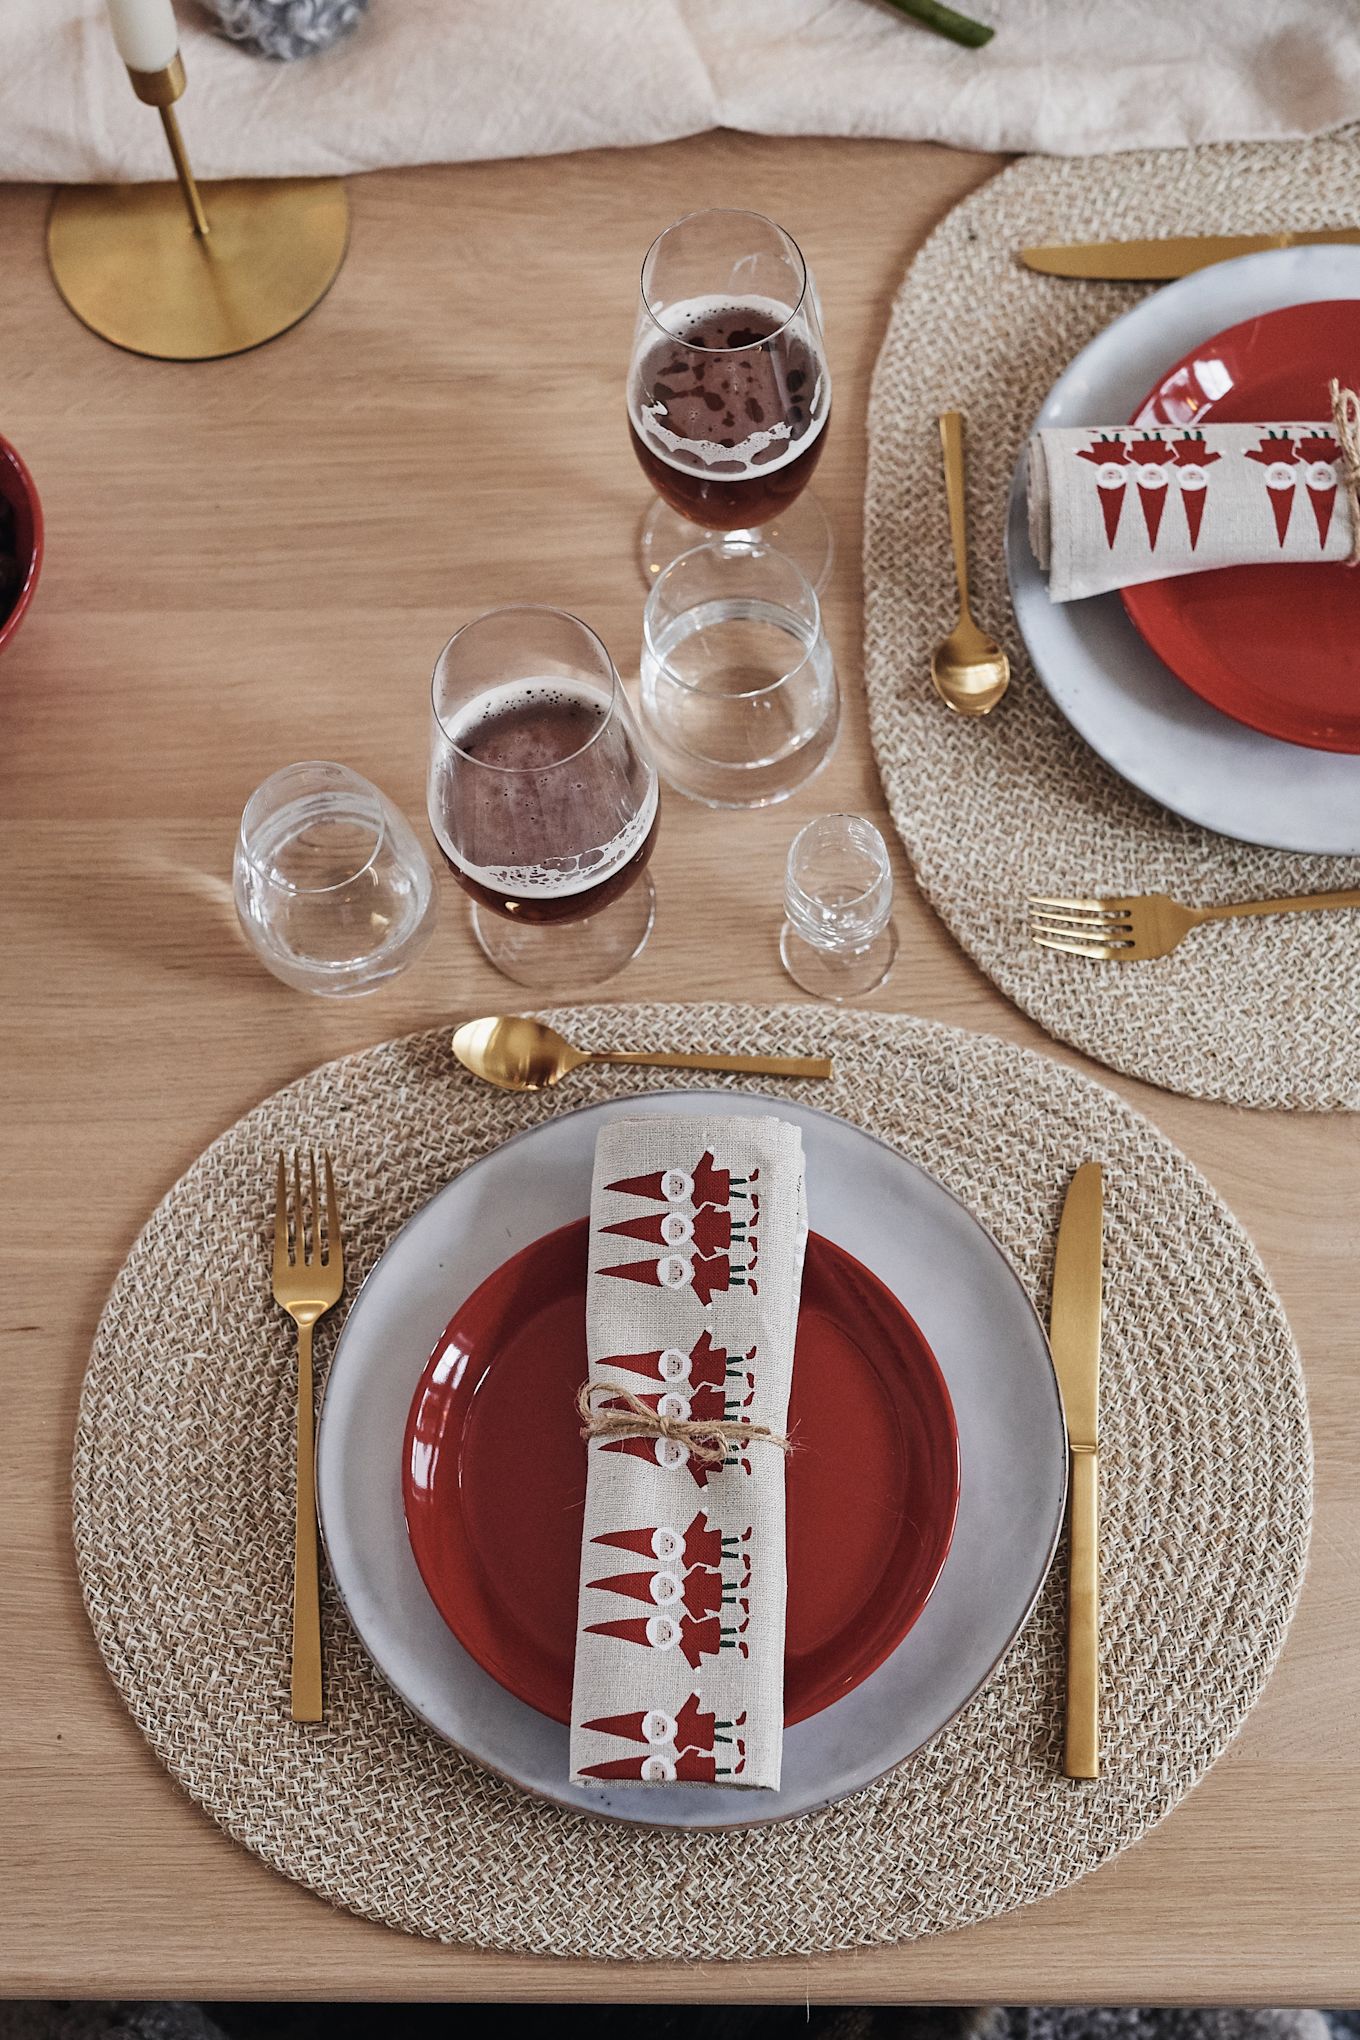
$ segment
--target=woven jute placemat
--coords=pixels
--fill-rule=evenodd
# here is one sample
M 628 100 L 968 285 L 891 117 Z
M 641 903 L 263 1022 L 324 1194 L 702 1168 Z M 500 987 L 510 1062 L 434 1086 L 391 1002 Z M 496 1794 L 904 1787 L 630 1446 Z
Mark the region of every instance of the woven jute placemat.
M 1146 292 L 1136 287 L 1037 277 L 1015 260 L 1023 244 L 1197 232 L 1266 232 L 1319 226 L 1360 214 L 1360 151 L 1354 137 L 1303 144 L 1242 145 L 1075 160 L 1030 157 L 1003 172 L 948 215 L 912 263 L 896 302 L 873 382 L 865 530 L 866 672 L 873 742 L 890 809 L 926 896 L 988 977 L 1050 1032 L 1107 1065 L 1179 1092 L 1257 1107 L 1360 1110 L 1360 919 L 1347 913 L 1236 921 L 1201 930 L 1164 961 L 1108 966 L 1041 950 L 1027 940 L 1026 895 L 1164 891 L 1191 904 L 1283 895 L 1360 885 L 1360 860 L 1292 855 L 1245 846 L 1180 820 L 1119 779 L 1066 723 L 1029 667 L 1011 617 L 1002 544 L 1008 496 L 1018 451 L 1052 382 L 1079 349 Z M 950 407 L 967 413 L 971 558 L 976 613 L 1004 634 L 1012 660 L 1012 692 L 992 717 L 974 723 L 946 712 L 930 685 L 928 655 L 957 612 L 935 418 Z
M 551 1016 L 585 1047 L 695 1045 L 836 1055 L 835 1083 L 798 1086 L 799 1096 L 861 1124 L 935 1173 L 992 1230 L 1043 1307 L 1062 1192 L 1078 1161 L 1102 1158 L 1108 1183 L 1103 1664 L 1107 1769 L 1099 1784 L 1078 1787 L 1060 1778 L 1063 1655 L 1060 1571 L 994 1680 L 933 1744 L 885 1780 L 817 1816 L 744 1833 L 654 1834 L 571 1815 L 531 1800 L 458 1755 L 408 1712 L 372 1667 L 328 1587 L 322 1616 L 329 1683 L 326 1724 L 302 1728 L 288 1719 L 294 1352 L 290 1327 L 269 1301 L 271 1171 L 277 1146 L 300 1140 L 330 1145 L 343 1187 L 350 1294 L 403 1222 L 456 1172 L 516 1131 L 575 1106 L 659 1088 L 661 1073 L 582 1070 L 561 1095 L 519 1099 L 487 1090 L 453 1066 L 445 1033 L 402 1039 L 324 1066 L 270 1098 L 215 1141 L 168 1194 L 133 1247 L 99 1325 L 81 1405 L 73 1476 L 78 1570 L 99 1645 L 137 1725 L 184 1788 L 224 1829 L 281 1871 L 344 1907 L 416 1933 L 506 1949 L 626 1958 L 761 1958 L 915 1937 L 1038 1900 L 1107 1861 L 1164 1817 L 1237 1733 L 1281 1648 L 1303 1574 L 1310 1516 L 1311 1449 L 1302 1380 L 1289 1328 L 1250 1242 L 1208 1185 L 1154 1127 L 1097 1084 L 1026 1050 L 930 1023 L 806 1007 L 587 1007 Z M 317 1339 L 323 1368 L 336 1333 L 329 1319 Z

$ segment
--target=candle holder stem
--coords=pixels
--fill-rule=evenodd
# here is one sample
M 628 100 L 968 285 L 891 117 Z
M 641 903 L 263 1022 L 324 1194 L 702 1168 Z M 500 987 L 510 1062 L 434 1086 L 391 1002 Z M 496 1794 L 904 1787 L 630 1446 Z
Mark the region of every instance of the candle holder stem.
M 163 104 L 158 109 L 182 194 L 193 230 L 199 237 L 206 237 L 211 230 L 189 162 L 173 105 Z
M 189 160 L 173 105 L 185 91 L 186 77 L 181 57 L 176 53 L 169 64 L 155 71 L 142 71 L 128 66 L 128 75 L 137 98 L 145 104 L 154 106 L 159 113 L 190 222 L 196 236 L 205 237 L 211 231 Z

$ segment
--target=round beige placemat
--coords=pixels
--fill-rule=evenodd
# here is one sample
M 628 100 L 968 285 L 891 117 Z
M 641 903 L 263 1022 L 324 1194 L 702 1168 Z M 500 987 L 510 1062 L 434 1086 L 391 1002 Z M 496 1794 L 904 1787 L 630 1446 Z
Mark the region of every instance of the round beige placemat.
M 1015 261 L 1022 244 L 1200 232 L 1268 232 L 1360 217 L 1360 151 L 1354 138 L 1070 160 L 1029 157 L 999 175 L 949 214 L 912 263 L 895 305 L 873 382 L 865 530 L 866 674 L 874 746 L 890 809 L 926 896 L 988 977 L 1050 1032 L 1108 1065 L 1182 1093 L 1261 1107 L 1360 1109 L 1360 916 L 1348 912 L 1224 923 L 1196 932 L 1169 958 L 1136 966 L 1094 963 L 1035 948 L 1027 938 L 1023 905 L 1028 894 L 1165 892 L 1193 904 L 1358 886 L 1360 860 L 1302 856 L 1252 848 L 1182 821 L 1119 779 L 1066 723 L 1029 667 L 1010 612 L 1002 540 L 1016 455 L 1051 384 L 1078 350 L 1146 293 L 1142 287 L 1045 279 Z M 972 574 L 977 614 L 1006 638 L 1014 677 L 1009 697 L 989 719 L 972 723 L 947 712 L 930 687 L 929 652 L 957 613 L 935 418 L 951 407 L 967 414 Z
M 325 1142 L 337 1158 L 351 1294 L 399 1225 L 457 1171 L 515 1131 L 573 1106 L 660 1087 L 659 1073 L 583 1070 L 558 1097 L 514 1098 L 487 1090 L 453 1066 L 444 1032 L 395 1041 L 322 1067 L 269 1099 L 211 1145 L 160 1205 L 129 1255 L 100 1322 L 82 1400 L 73 1475 L 78 1570 L 101 1651 L 140 1729 L 186 1790 L 231 1834 L 287 1875 L 351 1910 L 415 1932 L 499 1948 L 581 1955 L 749 1959 L 909 1938 L 995 1914 L 1055 1892 L 1134 1842 L 1173 1808 L 1239 1729 L 1282 1645 L 1303 1574 L 1310 1514 L 1310 1444 L 1302 1380 L 1289 1329 L 1250 1242 L 1207 1184 L 1153 1126 L 1100 1086 L 1029 1051 L 922 1021 L 809 1008 L 590 1007 L 554 1016 L 580 1043 L 835 1052 L 835 1083 L 797 1085 L 797 1096 L 862 1124 L 933 1171 L 992 1229 L 1037 1299 L 1044 1301 L 1062 1192 L 1076 1163 L 1098 1156 L 1108 1174 L 1103 1645 L 1105 1776 L 1084 1787 L 1061 1779 L 1062 1579 L 1055 1573 L 1021 1639 L 989 1686 L 926 1751 L 878 1784 L 819 1815 L 746 1833 L 654 1834 L 568 1814 L 532 1800 L 463 1759 L 414 1718 L 375 1672 L 328 1589 L 323 1609 L 329 1712 L 319 1728 L 287 1718 L 294 1357 L 290 1328 L 268 1300 L 272 1158 L 280 1143 Z M 323 1367 L 336 1335 L 332 1318 L 317 1339 Z

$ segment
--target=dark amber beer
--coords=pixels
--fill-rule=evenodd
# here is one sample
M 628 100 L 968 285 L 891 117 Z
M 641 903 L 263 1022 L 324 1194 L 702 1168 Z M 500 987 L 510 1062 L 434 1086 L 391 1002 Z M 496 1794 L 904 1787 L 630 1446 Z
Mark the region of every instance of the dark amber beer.
M 626 892 L 643 870 L 655 841 L 658 813 L 655 774 L 641 775 L 641 801 L 620 800 L 620 787 L 640 778 L 611 768 L 618 762 L 600 755 L 628 742 L 627 733 L 611 714 L 609 697 L 570 679 L 513 680 L 471 697 L 447 731 L 448 741 L 431 782 L 430 815 L 436 838 L 456 880 L 477 902 L 508 919 L 546 925 L 593 915 Z
M 654 489 L 674 510 L 702 527 L 729 530 L 766 524 L 792 503 L 806 486 L 821 454 L 830 410 L 830 381 L 806 319 L 772 302 L 701 299 L 670 306 L 653 342 L 636 355 L 629 386 L 629 425 L 635 452 Z

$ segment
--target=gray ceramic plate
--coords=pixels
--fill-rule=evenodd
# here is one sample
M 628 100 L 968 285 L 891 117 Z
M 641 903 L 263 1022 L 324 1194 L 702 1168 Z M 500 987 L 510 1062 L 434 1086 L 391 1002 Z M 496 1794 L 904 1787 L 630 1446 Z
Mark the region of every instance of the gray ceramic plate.
M 1200 700 L 1167 669 L 1133 628 L 1117 593 L 1054 605 L 1028 543 L 1023 454 L 1011 497 L 1006 553 L 1016 622 L 1041 681 L 1068 722 L 1116 772 L 1173 812 L 1230 837 L 1273 848 L 1338 855 L 1360 855 L 1360 757 L 1311 749 L 1253 731 Z M 1256 314 L 1303 302 L 1360 296 L 1360 248 L 1324 246 L 1265 252 L 1202 269 L 1146 298 L 1097 336 L 1058 379 L 1035 422 L 1037 427 L 1123 423 L 1162 373 L 1202 340 Z
M 851 1124 L 781 1099 L 720 1093 L 722 1111 L 779 1114 L 803 1130 L 811 1226 L 864 1261 L 906 1305 L 930 1344 L 950 1389 L 960 1436 L 961 1493 L 953 1546 L 929 1605 L 898 1648 L 858 1689 L 786 1733 L 782 1788 L 776 1793 L 660 1786 L 574 1787 L 568 1783 L 567 1730 L 504 1691 L 457 1643 L 429 1600 L 408 1547 L 399 1472 L 407 1411 L 426 1362 L 456 1306 L 505 1259 L 545 1233 L 587 1213 L 596 1134 L 610 1117 L 714 1110 L 714 1093 L 669 1092 L 564 1114 L 516 1137 L 462 1173 L 411 1219 L 388 1248 L 355 1299 L 331 1365 L 318 1437 L 317 1494 L 330 1569 L 356 1629 L 381 1673 L 427 1723 L 481 1764 L 558 1805 L 619 1820 L 699 1828 L 758 1824 L 811 1811 L 865 1785 L 912 1754 L 955 1714 L 992 1672 L 1030 1613 L 1052 1558 L 1064 1509 L 1067 1457 L 1060 1401 L 1044 1332 L 1020 1282 L 998 1246 L 951 1194 L 916 1166 Z M 854 1507 L 854 1468 L 847 1467 L 846 1508 Z

